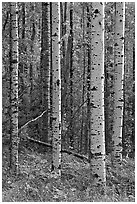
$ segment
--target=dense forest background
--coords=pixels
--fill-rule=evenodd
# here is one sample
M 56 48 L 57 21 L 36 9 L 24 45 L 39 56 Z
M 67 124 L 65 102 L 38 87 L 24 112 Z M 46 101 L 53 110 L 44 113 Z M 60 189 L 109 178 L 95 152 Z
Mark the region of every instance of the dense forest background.
M 27 155 L 37 154 L 41 149 L 47 157 L 50 162 L 50 158 L 52 143 L 52 123 L 53 117 L 51 117 L 52 109 L 52 95 L 51 91 L 52 83 L 52 69 L 53 61 L 51 41 L 52 29 L 51 11 L 52 3 L 30 2 L 18 2 L 18 50 L 19 54 L 18 75 L 18 125 L 21 142 L 19 147 L 19 151 L 25 151 Z M 61 127 L 62 133 L 61 137 L 62 153 L 64 149 L 63 157 L 70 168 L 68 175 L 64 179 L 71 183 L 75 176 L 76 163 L 72 169 L 74 159 L 69 156 L 75 156 L 84 160 L 88 161 L 89 157 L 89 102 L 88 98 L 89 96 L 89 65 L 92 60 L 89 56 L 89 45 L 91 38 L 89 31 L 92 21 L 89 16 L 89 10 L 92 6 L 92 2 L 84 3 L 65 3 L 60 3 L 60 45 L 61 53 L 60 57 L 61 69 Z M 123 102 L 122 146 L 123 148 L 122 154 L 125 159 L 128 171 L 130 169 L 133 174 L 135 149 L 135 3 L 125 3 L 125 17 L 124 40 L 124 71 Z M 110 2 L 105 4 L 105 16 L 104 23 L 105 27 L 104 38 L 104 54 L 105 52 L 104 65 L 105 80 L 104 87 L 104 103 L 105 125 L 105 144 L 107 159 L 110 156 L 112 149 L 113 124 L 114 120 L 113 114 L 114 106 L 114 56 L 115 48 L 114 44 L 115 2 Z M 10 3 L 2 2 L 2 99 L 2 125 L 3 157 L 4 165 L 3 163 L 4 175 L 7 174 L 6 164 L 8 167 L 9 159 L 9 153 L 8 148 L 10 143 L 11 125 L 10 117 L 11 83 L 10 60 L 10 27 Z M 117 194 L 121 196 L 123 184 L 127 182 L 132 189 L 125 190 L 126 193 L 130 191 L 129 195 L 125 195 L 130 200 L 134 199 L 133 175 L 131 176 L 132 182 L 129 178 L 128 172 L 123 180 L 119 177 L 120 169 L 116 173 L 117 180 L 121 179 L 122 188 L 114 187 Z M 75 182 L 75 186 L 71 187 L 71 190 L 73 201 L 80 201 L 77 196 L 73 194 L 76 188 L 80 193 L 81 189 L 77 189 L 81 184 L 82 193 L 87 193 L 88 197 L 93 197 L 85 187 L 89 181 L 83 177 L 81 183 L 76 185 L 79 179 Z M 39 194 L 39 188 L 34 185 L 32 189 L 33 197 L 29 192 L 27 196 L 28 201 L 41 199 L 34 194 Z M 4 191 L 5 201 L 9 201 L 6 192 L 8 192 L 8 181 L 10 177 L 3 176 L 4 180 L 7 184 Z M 66 198 L 63 194 L 59 194 L 62 200 L 69 197 L 66 192 Z M 35 177 L 32 173 L 28 173 L 27 177 Z M 22 157 L 21 163 L 26 158 L 21 152 Z M 53 200 L 49 197 L 49 202 L 60 198 L 56 197 Z M 116 200 L 123 199 L 124 196 L 118 199 L 114 196 Z M 30 166 L 31 158 L 29 158 L 28 162 Z M 111 187 L 117 182 L 115 178 L 114 184 L 110 185 Z M 79 173 L 79 178 L 82 172 L 82 168 Z M 12 188 L 17 189 L 16 184 Z M 42 55 L 46 51 L 46 56 Z M 18 198 L 14 198 L 15 199 L 17 202 Z M 88 174 L 87 171 L 84 175 Z

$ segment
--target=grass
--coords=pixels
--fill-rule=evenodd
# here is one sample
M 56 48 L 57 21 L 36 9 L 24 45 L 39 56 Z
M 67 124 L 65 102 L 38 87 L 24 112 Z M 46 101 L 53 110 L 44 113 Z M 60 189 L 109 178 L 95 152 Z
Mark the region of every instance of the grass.
M 3 144 L 3 163 L 2 188 L 3 186 L 2 201 L 5 202 L 135 202 L 135 164 L 133 159 L 124 159 L 121 167 L 115 169 L 111 167 L 110 157 L 107 155 L 106 161 L 107 181 L 106 192 L 105 196 L 101 187 L 92 187 L 90 180 L 89 164 L 71 155 L 65 154 L 67 153 L 62 154 L 62 178 L 55 179 L 50 176 L 51 160 L 52 156 L 51 151 L 48 147 L 43 147 L 37 144 L 25 142 L 21 146 L 19 151 L 20 173 L 18 177 L 14 177 L 14 176 L 10 174 L 8 166 L 9 155 L 8 144 Z

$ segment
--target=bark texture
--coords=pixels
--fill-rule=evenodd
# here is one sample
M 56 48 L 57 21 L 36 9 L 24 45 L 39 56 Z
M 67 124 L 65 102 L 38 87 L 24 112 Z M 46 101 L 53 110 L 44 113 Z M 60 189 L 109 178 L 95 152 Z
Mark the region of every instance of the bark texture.
M 59 3 L 52 3 L 52 60 L 53 58 L 52 67 L 53 71 L 52 74 L 53 78 L 53 82 L 52 86 L 53 90 L 52 97 L 53 95 L 52 107 L 53 111 L 52 118 L 52 127 L 53 141 L 52 145 L 53 154 L 52 169 L 55 174 L 55 175 L 60 176 L 61 174 L 61 80 L 60 61 L 60 7 Z
M 115 70 L 114 81 L 114 123 L 113 127 L 112 144 L 112 162 L 114 165 L 120 163 L 122 160 L 122 134 L 123 114 L 123 88 L 124 68 L 124 34 L 125 14 L 125 3 L 121 2 L 117 2 L 119 3 L 115 3 L 115 25 L 114 54 L 114 66 Z
M 92 14 L 91 35 L 91 77 L 91 91 L 90 96 L 91 118 L 91 126 L 90 130 L 91 138 L 90 150 L 91 166 L 91 170 L 95 185 L 97 184 L 101 184 L 105 185 L 106 181 L 105 159 L 105 143 L 104 122 L 104 4 L 99 2 L 93 2 L 92 4 L 93 16 Z

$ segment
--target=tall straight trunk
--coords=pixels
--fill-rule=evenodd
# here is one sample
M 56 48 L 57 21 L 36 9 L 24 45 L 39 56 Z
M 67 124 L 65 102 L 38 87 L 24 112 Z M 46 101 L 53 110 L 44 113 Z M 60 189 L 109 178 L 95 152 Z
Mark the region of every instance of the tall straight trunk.
M 90 163 L 92 176 L 94 179 L 94 184 L 102 184 L 104 187 L 106 184 L 106 180 L 105 159 L 105 142 L 104 121 L 104 4 L 99 2 L 93 2 L 92 5 L 93 12 L 92 17 L 92 23 L 91 27 L 92 27 L 91 33 L 92 31 L 91 44 L 91 77 L 91 92 L 90 96 L 91 116 L 90 139 L 91 137 L 90 152 L 91 156 Z
M 52 160 L 52 170 L 54 174 L 55 172 L 55 176 L 60 176 L 61 174 L 61 79 L 60 60 L 60 7 L 59 3 L 54 3 L 56 2 L 52 3 L 52 59 L 53 59 L 52 63 L 53 67 L 53 73 L 52 71 L 53 77 L 53 82 L 52 86 L 53 90 L 52 97 L 53 95 L 52 106 L 53 111 L 52 118 L 52 132 L 53 136 L 52 147 L 52 155 L 53 153 Z
M 22 78 L 21 73 L 24 73 L 24 70 L 25 64 L 21 58 L 22 58 L 22 54 L 20 53 L 23 53 L 24 54 L 26 50 L 25 43 L 24 44 L 25 36 L 25 3 L 23 3 L 25 2 L 21 3 L 22 13 L 22 20 L 21 18 L 22 23 L 21 26 L 22 26 L 21 41 L 20 43 L 20 40 L 18 45 L 19 49 L 19 81 L 21 81 L 21 83 L 19 85 L 19 91 L 20 89 L 19 94 L 19 96 L 21 92 L 22 93 L 24 89 L 23 80 L 23 76 Z M 19 19 L 18 22 L 18 29 L 20 25 L 19 24 Z M 19 35 L 19 28 L 18 30 L 18 37 Z
M 64 21 L 63 14 L 63 4 L 64 3 L 60 2 L 60 34 L 61 34 L 60 38 L 62 38 L 63 34 L 63 25 Z
M 124 65 L 124 69 L 123 84 L 123 114 L 122 129 L 122 156 L 126 156 L 126 151 L 125 136 L 125 130 L 126 126 L 125 119 L 126 118 L 125 115 L 126 111 L 125 113 L 126 109 L 126 101 L 125 97 L 126 85 L 126 80 L 125 71 L 125 67 Z
M 25 39 L 25 3 L 23 1 L 22 6 L 22 39 Z
M 43 1 L 42 6 L 42 26 L 41 43 L 41 69 L 42 77 L 41 75 L 42 81 L 42 108 L 43 106 L 44 110 L 48 110 L 47 111 L 43 116 L 42 121 L 42 138 L 46 143 L 48 140 L 49 120 L 49 114 L 50 102 L 49 97 L 50 93 L 50 75 L 49 58 L 49 21 L 49 3 L 44 3 Z
M 132 108 L 132 115 L 134 123 L 133 121 L 132 131 L 132 135 L 131 138 L 133 153 L 135 150 L 135 44 L 133 44 L 133 93 Z
M 105 121 L 105 144 L 106 154 L 108 153 L 109 147 L 109 142 L 110 138 L 108 130 L 109 130 L 108 127 L 108 122 L 109 122 L 108 118 L 109 120 L 108 115 L 108 90 L 107 75 L 107 70 L 105 65 L 104 70 L 105 79 L 104 84 L 104 107 Z
M 22 36 L 21 34 L 22 38 L 22 43 L 20 44 L 22 44 L 21 48 L 21 52 L 25 53 L 24 52 L 26 51 L 25 46 L 24 39 L 25 41 L 25 3 L 24 2 L 20 5 L 22 5 Z M 20 62 L 20 72 L 23 73 L 24 73 L 24 63 L 22 62 Z
M 124 67 L 124 35 L 125 15 L 125 3 L 121 2 L 117 2 L 119 3 L 115 3 L 115 29 L 114 55 L 114 66 L 115 70 L 114 83 L 114 122 L 113 126 L 112 145 L 113 143 L 112 152 L 112 162 L 115 167 L 116 164 L 120 164 L 122 160 L 122 133 L 123 113 L 123 87 Z
M 67 86 L 68 85 L 64 83 L 65 79 L 64 81 L 65 64 L 66 48 L 66 43 L 64 37 L 66 33 L 66 16 L 67 6 L 67 2 L 60 2 L 60 6 L 61 18 L 60 24 L 62 25 L 60 25 L 61 29 L 61 34 L 60 38 L 62 38 L 61 54 L 61 59 L 62 57 L 61 64 L 61 69 L 62 85 L 63 89 L 62 94 L 62 108 L 61 106 L 62 114 L 62 122 L 64 118 L 64 122 L 65 120 L 64 114 L 65 104 L 66 102 L 65 101 Z M 63 137 L 62 138 L 62 144 L 65 144 L 66 143 L 65 139 L 67 138 Z M 62 124 L 62 130 L 64 126 Z
M 64 80 L 63 79 L 63 84 L 61 85 L 63 85 L 62 100 L 62 118 L 63 116 L 64 110 L 65 108 L 66 100 L 65 96 L 66 98 L 67 85 L 67 81 L 65 81 L 65 77 L 64 77 L 66 73 L 65 74 L 66 67 L 65 69 L 66 63 L 65 65 L 66 59 L 66 42 L 64 38 L 63 38 L 62 42 L 62 53 L 63 57 L 62 62 L 62 77 Z M 66 28 L 67 12 L 67 2 L 64 2 L 64 10 L 62 10 L 62 12 L 64 11 L 64 13 L 62 13 L 62 18 L 63 16 L 62 22 L 63 20 L 62 27 L 62 37 L 63 37 L 65 36 L 66 32 Z M 61 4 L 63 4 L 62 2 Z M 63 5 L 62 6 L 63 8 Z
M 88 36 L 87 43 L 87 114 L 86 129 L 85 138 L 86 136 L 85 141 L 85 153 L 88 153 L 89 159 L 90 161 L 90 152 L 89 154 L 90 150 L 90 119 L 91 115 L 90 108 L 90 91 L 91 87 L 90 83 L 91 79 L 91 24 L 90 9 L 88 4 L 87 6 L 87 38 Z
M 52 72 L 52 66 L 53 68 L 52 61 L 53 61 L 52 58 L 52 4 L 50 1 L 50 43 L 49 41 L 50 45 L 50 114 L 49 112 L 50 119 L 49 123 L 50 129 L 50 135 L 52 139 L 52 99 L 53 95 L 52 97 L 52 91 L 53 87 L 52 86 L 53 81 Z
M 11 4 L 10 2 L 10 115 L 11 113 L 10 118 L 10 166 L 14 173 L 17 174 L 19 173 L 18 156 L 18 146 L 19 142 L 18 131 L 18 62 L 19 64 L 18 56 L 19 58 L 18 51 L 18 6 L 16 2 L 12 2 Z
M 109 139 L 108 134 L 109 136 L 108 131 L 108 87 L 107 80 L 108 82 L 107 77 L 107 69 L 106 67 L 108 66 L 104 66 L 104 74 L 105 78 L 104 83 L 104 107 L 105 121 L 105 145 L 106 155 L 108 151 L 108 143 Z M 106 51 L 105 55 L 105 59 L 108 63 L 108 59 L 109 55 L 108 56 L 106 49 L 105 51 Z M 108 43 L 104 44 L 107 46 L 106 44 Z
M 82 49 L 83 57 L 83 80 L 82 95 L 82 104 L 84 104 L 85 96 L 85 42 L 84 44 L 85 40 L 85 3 L 83 3 L 82 8 L 82 24 L 83 34 L 82 32 L 83 38 L 83 51 Z M 80 151 L 82 151 L 83 147 L 83 142 L 82 144 L 83 139 L 84 123 L 83 119 L 84 117 L 84 107 L 82 107 L 82 114 L 81 129 L 80 143 L 79 147 Z
M 31 36 L 31 47 L 30 45 L 31 52 L 31 56 L 30 71 L 30 107 L 32 103 L 32 98 L 33 84 L 33 63 L 34 49 L 34 43 L 36 31 L 35 30 L 35 21 L 34 17 L 35 9 L 35 4 L 33 1 L 30 5 L 31 11 L 33 12 L 32 17 L 30 21 Z
M 104 104 L 105 122 L 105 144 L 106 154 L 110 153 L 112 148 L 111 146 L 113 145 L 111 144 L 112 138 L 112 130 L 113 118 L 111 115 L 111 120 L 110 122 L 109 116 L 111 112 L 110 112 L 113 107 L 113 102 L 111 102 L 111 109 L 110 108 L 109 102 L 110 100 L 110 95 L 111 89 L 112 89 L 113 92 L 113 88 L 111 88 L 110 90 L 110 87 L 113 87 L 114 81 L 113 83 L 113 78 L 112 76 L 110 81 L 110 77 L 108 80 L 109 72 L 110 69 L 112 73 L 113 72 L 114 66 L 114 64 L 110 63 L 110 59 L 113 59 L 114 61 L 114 39 L 110 38 L 106 39 L 105 40 L 105 48 L 106 46 L 105 53 L 105 63 L 106 61 L 104 68 L 105 79 L 104 88 Z M 114 14 L 111 14 L 111 20 L 110 18 L 111 24 L 110 30 L 111 34 L 111 36 L 113 32 L 114 34 Z M 111 42 L 112 44 L 112 50 L 111 52 L 107 49 L 110 45 Z M 115 9 L 114 8 L 114 4 L 112 1 L 111 6 L 111 8 Z M 105 26 L 107 27 L 108 26 L 106 20 L 105 22 Z M 107 19 L 108 16 L 106 14 L 105 19 Z M 111 101 L 113 100 L 113 97 L 111 97 Z
M 73 136 L 74 138 L 73 133 L 73 3 L 70 3 L 70 35 L 72 44 L 70 52 L 70 144 L 73 148 L 74 139 Z

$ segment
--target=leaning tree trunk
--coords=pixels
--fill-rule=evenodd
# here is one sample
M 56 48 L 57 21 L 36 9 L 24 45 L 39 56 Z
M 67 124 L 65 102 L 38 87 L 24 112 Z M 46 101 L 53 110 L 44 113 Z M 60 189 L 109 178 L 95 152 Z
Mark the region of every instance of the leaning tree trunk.
M 52 117 L 52 133 L 53 137 L 52 146 L 53 153 L 52 162 L 52 168 L 53 174 L 54 172 L 56 176 L 60 176 L 61 174 L 61 79 L 60 60 L 60 7 L 59 3 L 52 3 L 52 60 L 53 58 L 52 67 L 52 72 L 53 82 L 52 87 L 53 89 L 52 98 L 53 96 L 52 107 L 53 112 Z
M 114 122 L 113 126 L 112 145 L 112 163 L 113 165 L 120 164 L 122 160 L 122 133 L 123 113 L 123 87 L 124 67 L 124 34 L 125 14 L 125 3 L 121 2 L 117 2 L 119 3 L 115 3 L 115 36 L 114 43 L 114 67 L 115 71 L 114 82 Z
M 93 12 L 92 16 L 91 45 L 91 78 L 91 92 L 90 96 L 91 116 L 91 123 L 90 132 L 91 136 L 90 153 L 91 154 L 90 159 L 91 170 L 92 176 L 94 180 L 94 184 L 102 184 L 104 187 L 106 183 L 105 156 L 105 143 L 104 122 L 104 4 L 99 2 L 93 2 L 92 5 Z
M 18 53 L 18 8 L 17 3 L 13 2 L 11 3 L 10 4 L 10 77 L 11 75 L 10 80 L 10 166 L 12 170 L 15 174 L 18 174 L 19 172 L 18 159 L 18 146 L 19 142 L 18 131 L 18 56 L 19 58 Z

